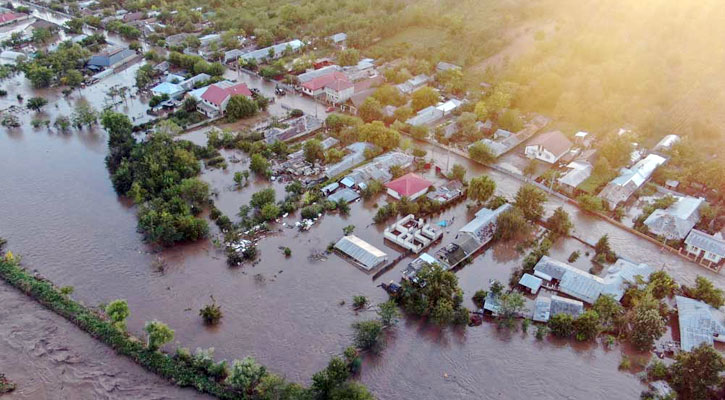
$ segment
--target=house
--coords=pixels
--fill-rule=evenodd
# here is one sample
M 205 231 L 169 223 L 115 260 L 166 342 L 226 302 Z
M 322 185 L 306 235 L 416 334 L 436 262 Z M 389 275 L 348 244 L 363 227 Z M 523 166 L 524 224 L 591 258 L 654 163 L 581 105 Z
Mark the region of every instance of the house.
M 690 351 L 699 345 L 706 344 L 712 346 L 715 340 L 721 342 L 725 341 L 725 327 L 722 316 L 719 311 L 706 303 L 682 296 L 675 296 L 677 308 L 680 334 L 680 346 L 683 351 Z
M 444 204 L 455 200 L 459 198 L 463 195 L 463 184 L 458 180 L 452 180 L 443 185 L 440 186 L 434 189 L 436 190 L 430 192 L 426 195 L 430 200 L 439 202 L 440 204 Z
M 416 218 L 413 214 L 409 214 L 384 229 L 384 238 L 416 254 L 420 253 L 424 249 L 429 246 L 443 235 L 443 231 L 422 218 Z
M 397 85 L 396 86 L 401 93 L 408 95 L 421 88 L 431 81 L 430 77 L 424 74 L 421 74 L 411 78 L 405 82 Z
M 253 95 L 245 83 L 235 83 L 228 81 L 222 81 L 208 86 L 206 90 L 201 96 L 201 100 L 197 105 L 197 110 L 209 117 L 213 117 L 224 114 L 228 103 L 232 96 L 239 95 L 250 97 Z
M 326 73 L 316 77 L 301 84 L 299 89 L 305 94 L 314 97 L 322 95 L 326 93 L 326 87 L 329 85 L 337 85 L 338 80 L 344 82 L 335 88 L 344 91 L 348 96 L 345 100 L 351 97 L 354 92 L 354 85 L 351 84 L 344 73 L 333 70 L 327 70 Z
M 383 183 L 390 181 L 393 177 L 389 171 L 391 167 L 396 165 L 404 169 L 408 168 L 414 162 L 414 157 L 404 153 L 394 151 L 376 157 L 368 163 L 352 170 L 341 182 L 344 185 L 351 187 L 355 186 L 361 189 L 366 188 L 369 181 L 374 180 Z
M 346 79 L 335 79 L 335 80 L 325 85 L 324 89 L 325 91 L 325 96 L 327 101 L 332 104 L 337 104 L 344 103 L 353 96 L 355 88 L 353 83 L 352 83 Z
M 180 97 L 184 94 L 185 90 L 178 84 L 165 81 L 156 86 L 151 89 L 151 92 L 156 96 L 162 96 L 166 95 L 171 99 L 176 99 Z
M 334 248 L 354 261 L 362 268 L 368 271 L 387 261 L 387 254 L 354 235 L 348 235 L 342 237 L 334 246 Z
M 122 63 L 127 60 L 136 56 L 136 52 L 127 48 L 116 46 L 109 46 L 108 48 L 92 56 L 88 62 L 88 66 L 94 66 L 100 68 L 110 68 Z
M 537 294 L 543 282 L 541 278 L 532 275 L 527 273 L 525 273 L 519 281 L 519 285 L 523 286 L 529 290 L 531 294 Z
M 483 311 L 488 311 L 492 313 L 492 315 L 497 316 L 500 311 L 501 305 L 500 301 L 500 297 L 491 291 L 488 291 L 484 301 Z
M 637 264 L 620 258 L 613 266 L 609 267 L 605 276 L 602 278 L 545 255 L 534 267 L 534 275 L 545 281 L 556 285 L 556 290 L 562 293 L 591 304 L 595 302 L 600 295 L 611 295 L 617 302 L 621 299 L 628 284 L 637 282 L 636 276 L 646 279 L 654 270 L 646 264 Z
M 429 181 L 414 173 L 409 173 L 400 177 L 385 184 L 388 195 L 398 200 L 402 199 L 404 196 L 410 200 L 414 200 L 426 194 L 432 183 Z
M 551 299 L 550 297 L 544 297 L 543 295 L 539 295 L 535 300 L 534 309 L 532 319 L 536 322 L 546 322 L 550 319 Z
M 667 161 L 664 157 L 654 154 L 650 154 L 638 162 L 631 168 L 621 168 L 619 176 L 607 184 L 607 186 L 600 192 L 599 197 L 607 201 L 612 208 L 628 200 L 634 192 L 644 185 L 649 179 L 657 168 Z
M 212 44 L 213 43 L 217 43 L 221 42 L 221 35 L 219 34 L 213 33 L 215 34 L 210 34 L 202 36 L 199 38 L 200 44 L 202 47 L 206 47 Z
M 426 265 L 437 265 L 436 259 L 427 253 L 423 253 L 414 260 L 409 263 L 402 273 L 402 278 L 408 280 L 412 281 L 417 283 L 416 276 L 419 271 Z
M 451 99 L 445 102 L 441 103 L 440 103 L 436 106 L 436 110 L 437 109 L 443 113 L 443 116 L 447 116 L 457 109 L 462 105 L 462 101 L 455 99 Z
M 356 142 L 347 146 L 346 149 L 349 153 L 342 160 L 335 164 L 326 166 L 325 171 L 325 176 L 329 179 L 335 177 L 365 161 L 365 150 L 369 148 L 374 148 L 371 144 L 363 142 Z
M 328 200 L 333 201 L 331 202 L 337 203 L 341 200 L 345 200 L 345 203 L 349 203 L 354 201 L 360 198 L 360 194 L 348 188 L 344 188 L 328 196 Z
M 145 16 L 144 12 L 137 12 L 127 13 L 123 15 L 122 20 L 123 22 L 127 23 L 140 20 L 144 18 Z
M 557 180 L 562 190 L 570 195 L 574 194 L 576 188 L 590 176 L 593 170 L 593 166 L 587 161 L 573 161 L 566 166 L 568 170 L 560 177 Z
M 708 261 L 712 265 L 718 265 L 725 257 L 725 241 L 719 231 L 716 235 L 711 235 L 693 228 L 690 232 L 685 240 L 685 249 L 689 255 L 694 256 L 696 260 L 701 256 L 703 261 Z
M 584 148 L 588 148 L 591 146 L 592 140 L 591 134 L 587 132 L 583 131 L 578 131 L 574 136 L 574 143 L 579 146 Z
M 185 41 L 188 36 L 193 36 L 193 34 L 187 33 L 181 33 L 173 35 L 172 35 L 165 38 L 165 43 L 167 48 L 176 47 L 181 46 Z
M 445 62 L 439 62 L 436 66 L 436 71 L 438 72 L 442 72 L 450 70 L 461 70 L 461 67 L 457 65 Z
M 28 19 L 29 17 L 27 15 L 23 14 L 16 13 L 10 12 L 2 12 L 4 13 L 0 13 L 0 26 L 10 24 L 24 19 Z
M 550 316 L 554 316 L 558 314 L 566 314 L 571 316 L 575 318 L 582 314 L 584 310 L 583 303 L 580 301 L 566 298 L 555 295 L 552 295 L 551 299 L 550 312 Z
M 297 39 L 291 41 L 282 43 L 264 48 L 247 52 L 239 56 L 240 59 L 247 62 L 252 61 L 260 63 L 266 60 L 279 58 L 288 51 L 295 52 L 299 50 L 305 44 L 301 41 Z
M 321 128 L 323 123 L 323 121 L 312 115 L 305 114 L 299 117 L 290 119 L 283 121 L 286 126 L 285 128 L 271 127 L 264 131 L 265 142 L 271 144 L 277 141 L 287 141 L 307 135 Z
M 677 135 L 671 134 L 663 137 L 655 146 L 653 150 L 660 152 L 668 150 L 672 148 L 676 143 L 680 142 L 681 138 Z
M 461 228 L 455 238 L 452 242 L 436 252 L 435 256 L 439 263 L 448 269 L 453 268 L 461 262 L 475 253 L 492 240 L 496 229 L 496 224 L 498 216 L 503 212 L 509 209 L 511 205 L 507 203 L 494 210 L 483 208 L 475 214 L 475 218 Z
M 342 72 L 342 68 L 337 65 L 328 65 L 320 68 L 316 69 L 309 70 L 297 76 L 297 81 L 299 85 L 306 83 L 314 79 L 330 74 L 334 72 Z M 301 86 L 299 89 L 301 90 Z
M 414 126 L 424 126 L 422 125 L 432 126 L 444 117 L 444 113 L 435 106 L 430 106 L 421 110 L 414 116 L 408 119 L 405 123 Z
M 180 81 L 179 84 L 184 90 L 192 90 L 199 83 L 208 81 L 211 77 L 210 75 L 203 73 L 194 76 L 188 79 Z
M 0 64 L 5 65 L 15 65 L 19 59 L 28 57 L 24 53 L 13 51 L 7 50 L 3 50 L 5 51 L 0 52 Z
M 346 33 L 337 33 L 328 37 L 328 38 L 334 45 L 341 46 L 345 46 L 347 38 L 347 37 Z
M 696 224 L 700 217 L 698 209 L 706 202 L 703 198 L 696 198 L 689 196 L 677 196 L 675 203 L 665 209 L 657 209 L 648 216 L 644 223 L 652 234 L 664 237 L 669 240 L 681 240 L 685 238 Z
M 525 153 L 528 158 L 541 160 L 550 164 L 554 164 L 571 149 L 572 145 L 571 141 L 560 131 L 551 131 L 546 133 L 539 135 L 527 143 L 525 149 Z

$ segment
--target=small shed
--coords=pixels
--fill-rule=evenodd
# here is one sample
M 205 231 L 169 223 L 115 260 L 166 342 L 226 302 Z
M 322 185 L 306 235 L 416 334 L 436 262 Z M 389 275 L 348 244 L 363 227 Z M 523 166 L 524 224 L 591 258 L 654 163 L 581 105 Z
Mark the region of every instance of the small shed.
M 529 290 L 531 294 L 537 294 L 542 284 L 542 279 L 527 273 L 525 273 L 520 280 L 519 285 L 525 286 Z
M 324 195 L 329 195 L 339 188 L 339 183 L 335 182 L 334 182 L 327 185 L 320 189 L 321 191 Z

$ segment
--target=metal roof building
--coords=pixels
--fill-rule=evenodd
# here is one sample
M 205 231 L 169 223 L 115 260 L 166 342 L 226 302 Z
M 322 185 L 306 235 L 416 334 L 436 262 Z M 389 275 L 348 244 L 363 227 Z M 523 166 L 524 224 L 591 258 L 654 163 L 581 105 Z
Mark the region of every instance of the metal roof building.
M 361 196 L 359 194 L 351 189 L 347 188 L 344 188 L 328 196 L 328 200 L 332 201 L 336 203 L 341 200 L 345 200 L 347 204 L 356 200 Z
M 533 314 L 532 319 L 537 322 L 546 322 L 550 319 L 551 300 L 552 299 L 548 297 L 538 296 L 535 301 L 534 311 Z
M 717 319 L 712 314 L 720 312 L 704 302 L 680 296 L 675 296 L 677 305 L 680 335 L 680 345 L 682 350 L 689 351 L 698 346 L 704 343 L 713 346 L 714 340 L 725 341 L 725 327 L 722 322 L 722 318 Z
M 525 273 L 520 280 L 519 284 L 529 289 L 532 294 L 537 294 L 542 284 L 542 279 L 527 273 Z
M 684 239 L 696 224 L 700 217 L 698 209 L 705 203 L 704 198 L 697 198 L 689 196 L 677 196 L 674 204 L 665 209 L 658 209 L 651 213 L 644 222 L 650 232 L 656 235 L 660 235 L 670 240 L 679 240 Z
M 369 271 L 387 260 L 387 254 L 354 235 L 349 235 L 343 237 L 336 243 L 334 247 L 341 252 L 354 260 L 364 269 Z
M 575 318 L 582 314 L 584 309 L 583 304 L 581 301 L 566 298 L 555 295 L 552 295 L 551 300 L 550 313 L 550 317 L 559 314 L 566 314 L 570 315 Z
M 301 40 L 296 39 L 291 41 L 251 51 L 241 55 L 239 58 L 246 61 L 251 60 L 255 60 L 257 63 L 269 58 L 275 59 L 281 57 L 288 47 L 293 51 L 296 51 L 301 48 L 304 44 Z M 272 54 L 270 58 L 270 48 Z

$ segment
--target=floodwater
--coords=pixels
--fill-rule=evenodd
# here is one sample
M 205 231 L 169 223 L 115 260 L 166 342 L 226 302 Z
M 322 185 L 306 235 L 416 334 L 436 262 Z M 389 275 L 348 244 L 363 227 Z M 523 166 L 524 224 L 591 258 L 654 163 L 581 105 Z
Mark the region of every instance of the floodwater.
M 375 201 L 353 203 L 350 217 L 327 215 L 307 233 L 275 225 L 276 233 L 260 242 L 261 259 L 256 265 L 228 268 L 223 253 L 206 240 L 157 253 L 136 232 L 135 208 L 113 192 L 103 160 L 106 152 L 106 134 L 99 129 L 62 134 L 45 128 L 34 129 L 28 124 L 34 113 L 22 112 L 22 128 L 0 131 L 0 234 L 9 240 L 8 248 L 23 256 L 23 262 L 61 286 L 74 286 L 73 297 L 91 306 L 124 297 L 132 308 L 127 327 L 140 337 L 145 320 L 160 319 L 176 330 L 176 344 L 191 347 L 215 347 L 217 358 L 231 359 L 252 355 L 274 372 L 303 383 L 352 342 L 351 323 L 375 317 L 373 310 L 356 314 L 349 306 L 353 295 L 364 294 L 376 304 L 387 297 L 377 284 L 398 279 L 405 260 L 374 282 L 371 276 L 333 254 L 325 261 L 308 257 L 339 238 L 345 225 L 355 225 L 355 234 L 395 257 L 398 251 L 382 241 L 382 227 L 371 225 Z M 605 350 L 601 345 L 535 340 L 532 334 L 500 332 L 493 323 L 466 329 L 440 329 L 414 319 L 405 318 L 388 333 L 387 346 L 379 356 L 366 356 L 360 379 L 379 399 L 408 398 L 430 399 L 517 398 L 636 398 L 643 387 L 634 375 L 617 371 L 623 349 Z M 52 391 L 63 378 L 63 367 L 49 364 L 32 350 L 47 334 L 37 335 L 34 319 L 45 319 L 47 326 L 62 326 L 41 308 L 10 294 L 24 315 L 2 314 L 1 338 L 12 337 L 15 344 L 0 343 L 20 356 L 0 357 L 0 369 L 20 383 L 26 382 L 39 397 L 53 397 Z M 548 214 L 561 205 L 573 216 L 577 235 L 591 243 L 607 232 L 614 249 L 627 258 L 667 270 L 681 282 L 690 284 L 699 273 L 725 287 L 724 278 L 660 250 L 656 246 L 552 198 L 546 205 Z M 457 273 L 470 307 L 470 296 L 493 278 L 505 281 L 523 257 L 506 244 L 498 244 Z M 224 152 L 244 160 L 224 170 L 205 170 L 203 176 L 219 193 L 216 204 L 231 217 L 262 184 L 235 190 L 232 173 L 248 168 L 242 153 Z M 522 183 L 430 146 L 424 146 L 441 167 L 462 163 L 468 170 L 468 178 L 487 172 L 498 184 L 497 193 L 511 197 Z M 114 364 L 132 381 L 155 382 L 145 374 L 135 378 L 127 361 L 108 354 L 108 362 L 84 362 L 86 383 L 69 387 L 70 397 L 89 397 L 83 389 Z M 447 243 L 471 216 L 463 202 L 435 218 L 456 219 L 439 246 Z M 204 327 L 197 311 L 210 300 L 213 295 L 225 314 L 220 326 Z M 83 334 L 69 329 L 58 337 L 79 341 L 75 352 L 94 355 L 103 351 Z M 66 112 L 81 93 L 67 101 L 48 91 L 47 117 Z M 16 103 L 15 92 L 28 90 L 21 77 L 2 83 L 10 95 L 0 101 L 0 109 Z M 563 259 L 581 246 L 572 240 L 556 244 L 552 255 Z M 42 364 L 44 379 L 17 378 L 13 372 L 33 369 Z M 81 92 L 93 104 L 102 104 L 105 94 L 92 87 Z M 160 254 L 168 266 L 163 274 L 152 269 L 151 261 Z M 302 98 L 287 96 L 296 108 L 311 109 L 314 105 Z M 279 199 L 283 196 L 283 183 L 263 184 L 275 187 Z M 159 396 L 180 397 L 166 387 Z M 282 255 L 282 246 L 293 249 L 290 259 Z M 284 222 L 293 224 L 299 217 L 291 214 Z M 132 113 L 142 111 L 140 106 L 123 112 Z

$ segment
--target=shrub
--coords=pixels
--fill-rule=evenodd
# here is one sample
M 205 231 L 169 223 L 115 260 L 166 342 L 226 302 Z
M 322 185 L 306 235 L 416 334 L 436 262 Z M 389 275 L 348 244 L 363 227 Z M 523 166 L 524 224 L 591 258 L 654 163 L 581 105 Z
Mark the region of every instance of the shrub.
M 357 295 L 353 297 L 353 304 L 354 308 L 359 309 L 365 307 L 368 302 L 368 300 L 365 296 L 361 295 Z
M 223 316 L 220 305 L 217 305 L 213 297 L 211 297 L 212 303 L 207 305 L 200 309 L 199 314 L 203 319 L 204 323 L 207 325 L 216 325 L 220 321 Z
M 353 327 L 355 331 L 355 335 L 354 339 L 355 345 L 364 350 L 378 351 L 382 345 L 381 336 L 383 328 L 382 322 L 375 320 L 369 320 L 371 321 L 366 321 L 354 323 Z

